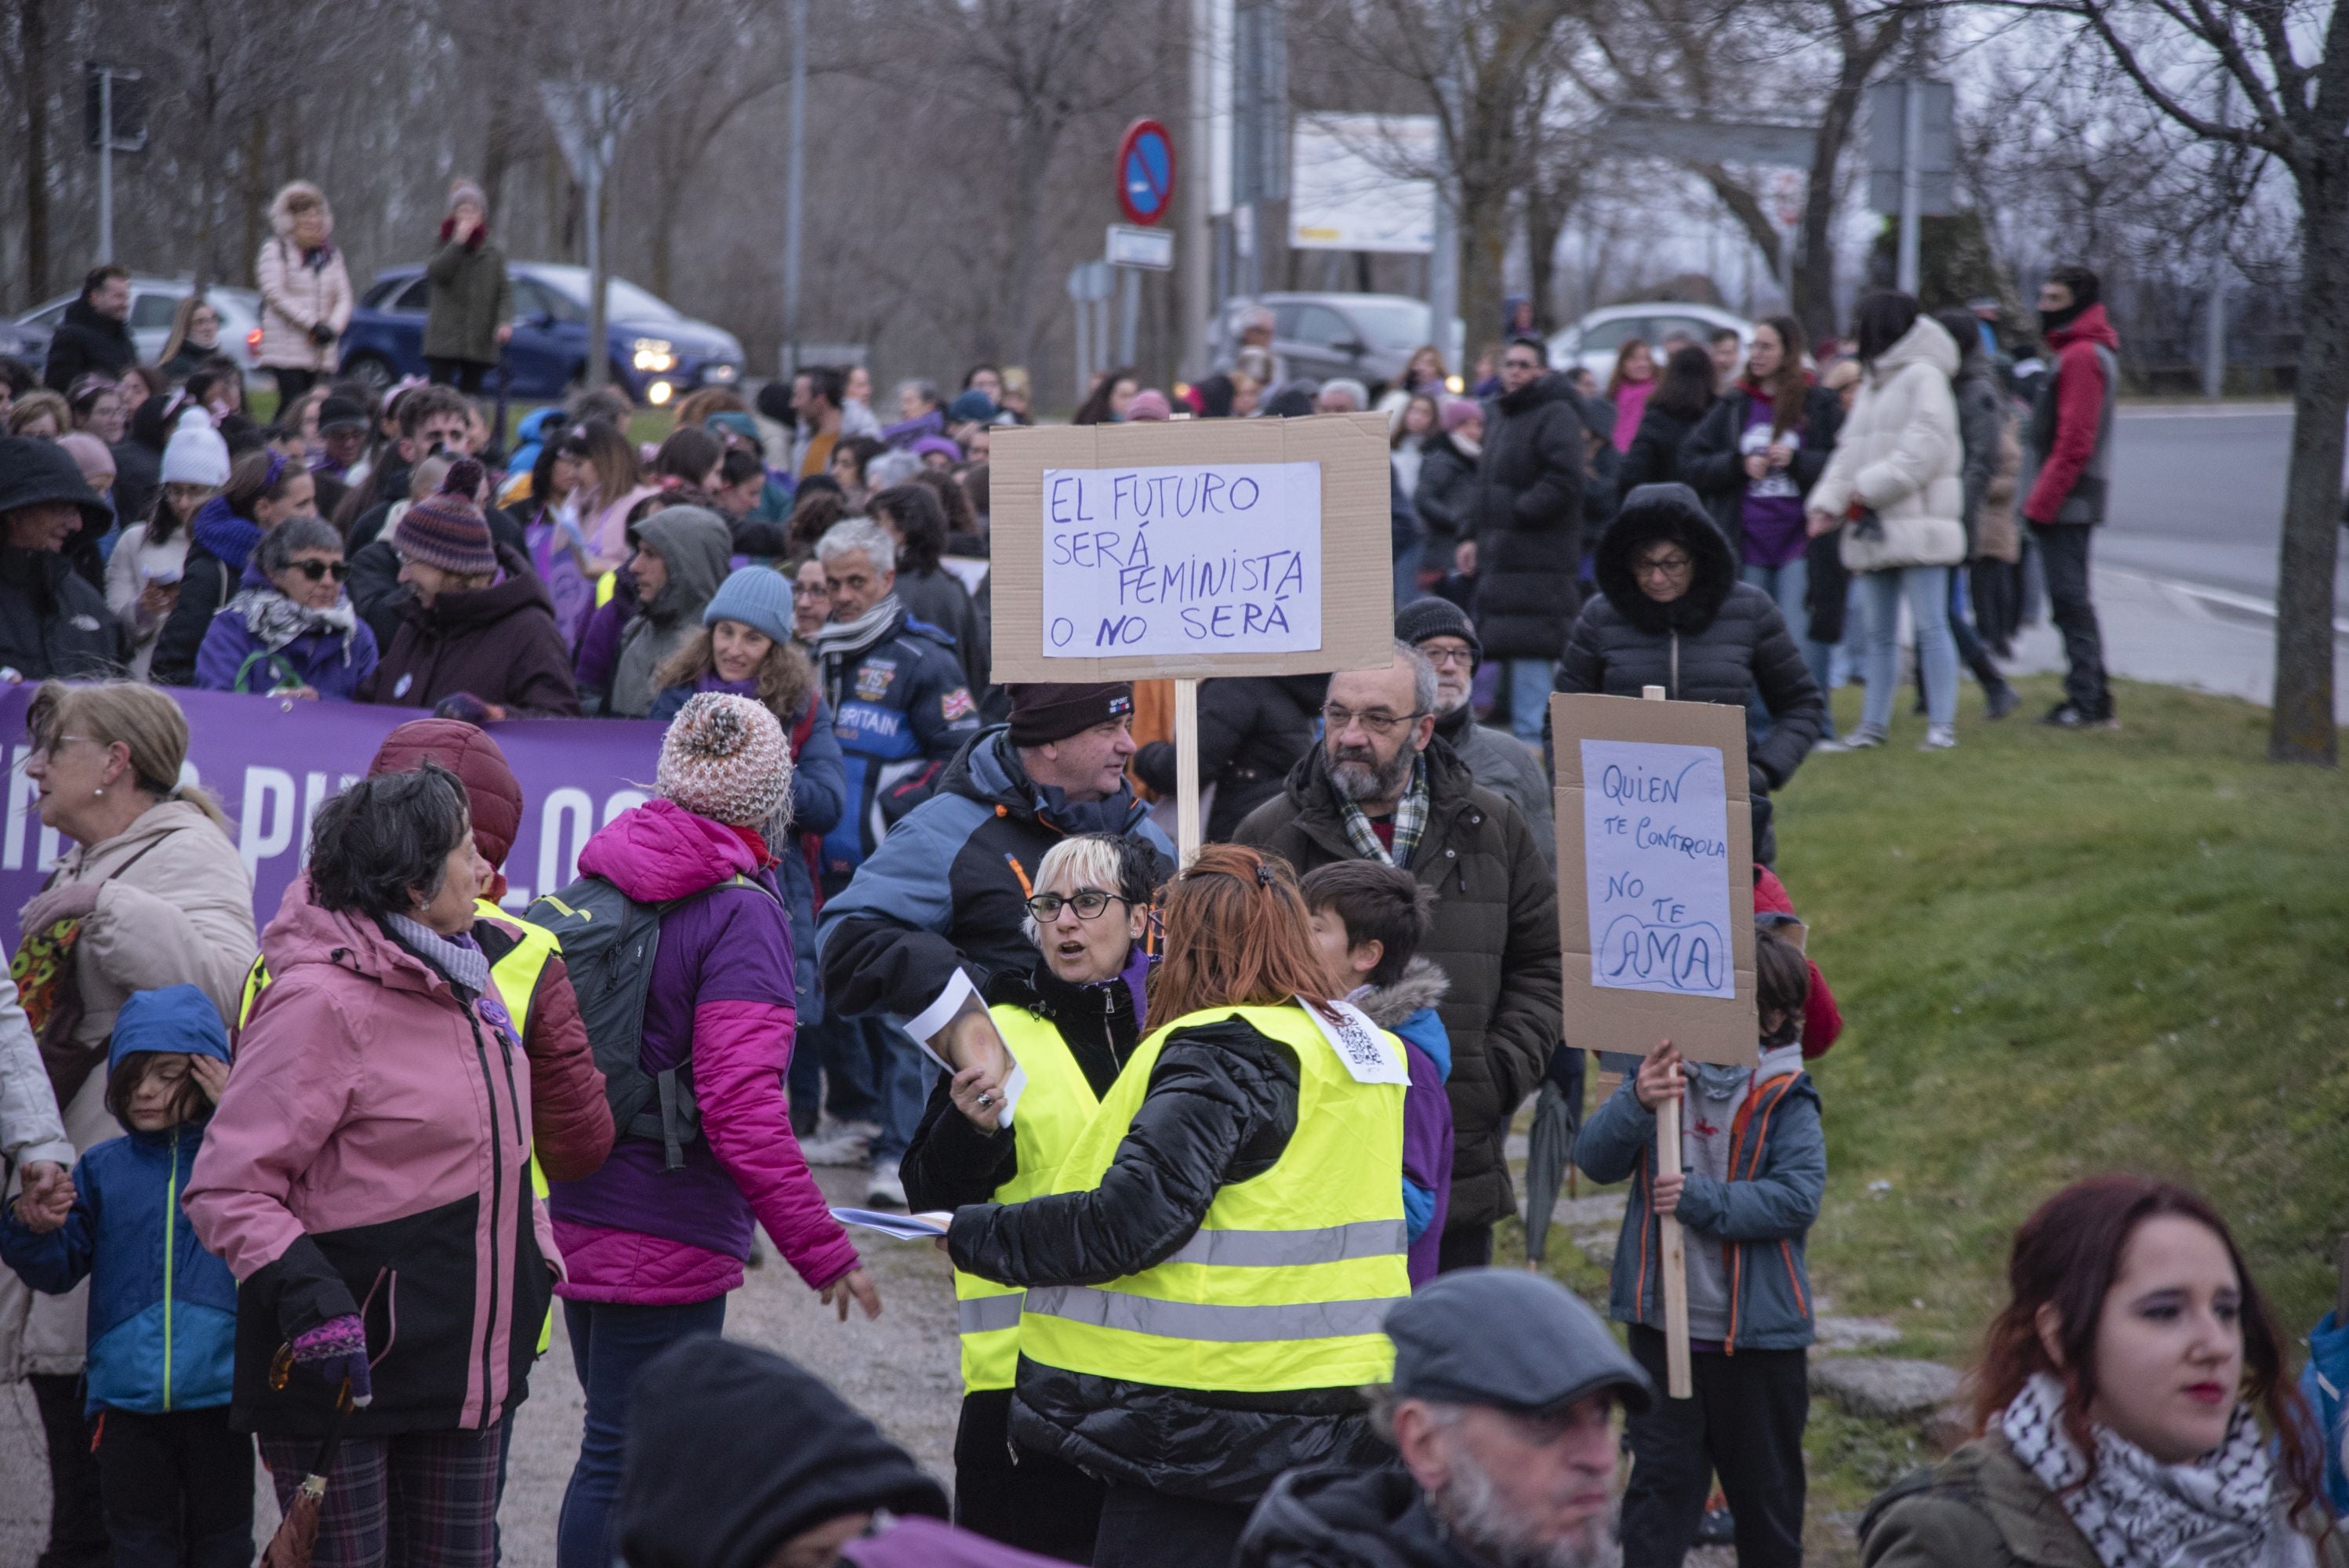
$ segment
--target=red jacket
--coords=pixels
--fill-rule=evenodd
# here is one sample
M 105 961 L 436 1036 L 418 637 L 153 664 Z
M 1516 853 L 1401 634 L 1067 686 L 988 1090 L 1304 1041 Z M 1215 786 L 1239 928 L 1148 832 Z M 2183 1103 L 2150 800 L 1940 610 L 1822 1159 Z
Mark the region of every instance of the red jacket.
M 1806 956 L 1810 975 L 1802 1037 L 1802 1055 L 1806 1061 L 1824 1056 L 1840 1036 L 1842 1021 L 1836 1001 L 1817 966 Z M 1795 914 L 1791 899 L 1780 879 L 1768 867 L 1755 866 L 1754 906 L 1756 913 Z
M 2106 395 L 2104 366 L 2097 347 L 2117 351 L 2118 340 L 2101 303 L 2088 306 L 2067 325 L 2048 333 L 2047 341 L 2058 358 L 2048 373 L 2059 378 L 2054 438 L 2043 461 L 2023 510 L 2027 520 L 2044 525 L 2053 521 L 2095 453 Z

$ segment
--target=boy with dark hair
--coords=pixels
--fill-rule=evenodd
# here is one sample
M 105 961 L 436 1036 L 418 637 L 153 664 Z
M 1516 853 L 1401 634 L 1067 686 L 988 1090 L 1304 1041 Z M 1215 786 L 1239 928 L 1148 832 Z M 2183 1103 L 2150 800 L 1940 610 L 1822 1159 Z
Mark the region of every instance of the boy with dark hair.
M 1417 953 L 1432 928 L 1434 892 L 1406 870 L 1358 859 L 1320 866 L 1303 878 L 1301 888 L 1332 997 L 1348 1001 L 1402 1043 L 1410 1070 L 1404 1113 L 1403 1192 L 1409 1238 L 1408 1270 L 1413 1288 L 1434 1277 L 1449 1202 L 1454 1149 L 1454 1121 L 1445 1087 L 1452 1065 L 1449 1038 L 1436 1009 L 1450 985 L 1440 966 Z
M 1628 1325 L 1630 1352 L 1661 1387 L 1666 1378 L 1659 1220 L 1674 1214 L 1683 1225 L 1694 1398 L 1658 1401 L 1625 1427 L 1635 1464 L 1621 1511 L 1625 1568 L 1678 1568 L 1692 1542 L 1715 1474 L 1733 1516 L 1739 1568 L 1793 1568 L 1801 1562 L 1806 1477 L 1801 1443 L 1808 1408 L 1806 1350 L 1814 1333 L 1804 1247 L 1825 1187 L 1826 1156 L 1817 1091 L 1801 1064 L 1801 1034 L 1810 975 L 1803 954 L 1767 926 L 1756 926 L 1754 947 L 1761 1057 L 1756 1067 L 1687 1064 L 1667 1040 L 1645 1055 L 1638 1072 L 1593 1113 L 1576 1140 L 1574 1162 L 1597 1182 L 1633 1182 L 1612 1267 L 1610 1315 Z M 1657 1174 L 1655 1108 L 1668 1098 L 1682 1099 L 1682 1175 Z

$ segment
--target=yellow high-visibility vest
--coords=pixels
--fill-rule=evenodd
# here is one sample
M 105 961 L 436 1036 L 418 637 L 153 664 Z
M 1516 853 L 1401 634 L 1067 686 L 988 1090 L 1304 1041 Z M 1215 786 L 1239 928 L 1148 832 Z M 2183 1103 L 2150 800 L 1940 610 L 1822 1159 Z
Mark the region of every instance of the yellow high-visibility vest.
M 1026 1077 L 1012 1122 L 1019 1167 L 1013 1178 L 995 1189 L 993 1201 L 1009 1204 L 1050 1191 L 1062 1164 L 1101 1104 L 1056 1026 L 1024 1008 L 999 1005 L 989 1010 L 999 1032 Z M 957 1270 L 954 1274 L 961 1348 L 961 1370 L 966 1392 L 1011 1388 L 1015 1382 L 1023 1291 Z
M 551 932 L 512 915 L 489 900 L 476 900 L 477 916 L 520 928 L 521 936 L 512 948 L 491 968 L 491 978 L 512 1022 L 518 1043 L 525 1032 L 532 998 L 546 963 L 561 954 L 559 941 Z M 248 972 L 240 1003 L 238 1023 L 240 1030 L 248 1024 L 261 994 L 272 983 L 263 957 L 257 955 Z M 528 1164 L 534 1196 L 542 1200 L 548 1196 L 549 1186 L 533 1151 Z M 536 1350 L 543 1356 L 551 1346 L 553 1306 L 543 1327 Z
M 1381 1383 L 1392 1376 L 1393 1349 L 1381 1326 L 1388 1310 L 1410 1294 L 1401 1173 L 1406 1068 L 1401 1043 L 1349 1008 L 1343 1046 L 1298 1005 L 1207 1008 L 1158 1027 L 1139 1046 L 1052 1184 L 1053 1192 L 1091 1191 L 1101 1183 L 1146 1093 L 1155 1061 L 1170 1031 L 1237 1017 L 1292 1048 L 1301 1068 L 1296 1131 L 1271 1171 L 1218 1191 L 1198 1231 L 1171 1259 L 1140 1274 L 1093 1286 L 1030 1287 L 1019 1326 L 1020 1354 L 1043 1365 L 1092 1376 L 1210 1392 L 1275 1392 Z M 1351 1070 L 1340 1050 L 1356 1054 Z

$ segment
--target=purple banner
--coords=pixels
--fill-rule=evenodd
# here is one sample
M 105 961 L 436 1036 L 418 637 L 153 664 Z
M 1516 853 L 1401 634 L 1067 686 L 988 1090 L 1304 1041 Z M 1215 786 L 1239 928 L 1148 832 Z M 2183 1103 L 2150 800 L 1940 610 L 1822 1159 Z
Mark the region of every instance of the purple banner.
M 190 756 L 183 776 L 211 789 L 234 824 L 239 849 L 254 874 L 256 923 L 265 926 L 306 858 L 310 824 L 319 804 L 363 774 L 387 733 L 422 714 L 419 709 L 173 689 L 191 730 Z M 647 798 L 665 725 L 647 721 L 611 719 L 512 719 L 488 725 L 521 784 L 526 804 L 506 865 L 507 907 L 519 912 L 536 895 L 569 883 L 586 839 L 620 812 Z M 39 820 L 37 784 L 24 771 L 30 748 L 24 718 L 36 687 L 28 683 L 0 692 L 0 738 L 10 763 L 4 839 L 0 839 L 0 930 L 11 953 L 17 942 L 16 914 L 69 845 Z

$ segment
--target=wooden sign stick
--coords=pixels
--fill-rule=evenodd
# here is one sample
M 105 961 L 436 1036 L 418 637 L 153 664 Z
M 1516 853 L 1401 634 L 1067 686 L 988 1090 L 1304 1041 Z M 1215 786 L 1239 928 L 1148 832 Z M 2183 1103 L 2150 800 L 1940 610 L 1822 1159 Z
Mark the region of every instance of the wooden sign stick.
M 1660 1267 L 1664 1311 L 1669 1397 L 1678 1400 L 1693 1398 L 1685 1253 L 1682 1228 L 1676 1215 L 1660 1219 Z M 1677 1178 L 1682 1174 L 1682 1100 L 1677 1098 L 1663 1100 L 1656 1109 L 1658 1163 L 1659 1178 Z M 1646 686 L 1641 693 L 1644 699 L 1661 701 L 1667 697 L 1664 686 Z
M 1174 679 L 1174 741 L 1176 760 L 1178 865 L 1187 866 L 1200 850 L 1202 835 L 1198 757 L 1198 680 L 1187 678 Z

